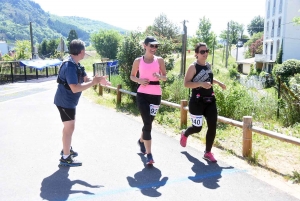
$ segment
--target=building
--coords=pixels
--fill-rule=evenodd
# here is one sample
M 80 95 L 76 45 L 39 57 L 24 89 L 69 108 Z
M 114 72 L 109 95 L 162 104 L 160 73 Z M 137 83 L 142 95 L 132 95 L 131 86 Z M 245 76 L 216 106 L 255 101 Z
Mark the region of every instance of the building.
M 9 48 L 8 44 L 4 41 L 0 41 L 0 51 L 2 55 L 2 56 L 6 54 L 8 54 L 9 50 Z
M 300 0 L 266 0 L 265 5 L 264 37 L 263 44 L 263 54 L 255 54 L 255 61 L 258 63 L 262 63 L 262 69 L 270 74 L 274 65 L 281 46 L 282 44 L 283 52 L 283 61 L 290 59 L 296 59 L 300 60 L 299 48 L 300 46 L 300 25 L 295 25 L 292 18 L 300 16 Z

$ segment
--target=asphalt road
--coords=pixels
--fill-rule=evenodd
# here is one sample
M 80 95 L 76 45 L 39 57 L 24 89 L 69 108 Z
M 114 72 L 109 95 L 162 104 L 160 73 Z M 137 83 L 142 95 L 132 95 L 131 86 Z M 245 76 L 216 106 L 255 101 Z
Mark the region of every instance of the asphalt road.
M 83 161 L 83 166 L 70 168 L 64 167 L 58 167 L 61 148 L 61 136 L 62 124 L 57 110 L 53 102 L 57 83 L 50 79 L 46 82 L 35 83 L 37 82 L 19 83 L 0 86 L 0 200 L 7 201 L 23 201 L 48 200 L 53 201 L 70 200 L 74 201 L 97 200 L 121 201 L 148 200 L 163 200 L 167 201 L 192 200 L 220 200 L 237 201 L 264 200 L 268 201 L 299 200 L 291 195 L 249 174 L 247 170 L 223 161 L 221 156 L 217 155 L 218 163 L 209 163 L 202 159 L 204 145 L 195 148 L 189 146 L 182 148 L 179 144 L 178 139 L 165 134 L 154 127 L 152 134 L 153 138 L 153 155 L 155 162 L 153 167 L 145 166 L 145 156 L 139 154 L 137 143 L 142 125 L 140 121 L 126 114 L 95 104 L 84 97 L 80 100 L 77 111 L 76 127 L 72 145 L 75 151 L 79 152 L 78 160 Z

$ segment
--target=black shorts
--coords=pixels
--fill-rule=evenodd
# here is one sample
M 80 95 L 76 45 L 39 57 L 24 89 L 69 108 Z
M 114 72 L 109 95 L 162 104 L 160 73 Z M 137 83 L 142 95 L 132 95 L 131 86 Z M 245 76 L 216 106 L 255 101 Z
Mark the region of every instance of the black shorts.
M 76 108 L 72 109 L 68 108 L 64 108 L 59 106 L 57 106 L 58 110 L 59 110 L 62 122 L 68 121 L 75 120 Z

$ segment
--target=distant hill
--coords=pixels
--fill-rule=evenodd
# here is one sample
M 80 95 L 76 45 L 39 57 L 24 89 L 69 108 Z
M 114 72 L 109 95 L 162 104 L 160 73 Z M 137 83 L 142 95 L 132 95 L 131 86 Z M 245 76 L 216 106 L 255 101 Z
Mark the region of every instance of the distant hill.
M 40 5 L 30 0 L 0 0 L 0 40 L 7 40 L 11 42 L 18 40 L 30 40 L 30 30 L 29 25 L 31 21 L 32 23 L 33 37 L 34 43 L 41 43 L 43 39 L 56 39 L 60 37 L 67 38 L 70 31 L 72 29 L 76 30 L 78 37 L 87 43 L 89 42 L 90 34 L 94 32 L 97 32 L 101 29 L 111 29 L 119 31 L 120 33 L 124 33 L 127 31 L 125 30 L 103 22 L 80 17 L 71 16 L 66 16 L 64 17 L 53 15 L 44 11 L 40 6 Z

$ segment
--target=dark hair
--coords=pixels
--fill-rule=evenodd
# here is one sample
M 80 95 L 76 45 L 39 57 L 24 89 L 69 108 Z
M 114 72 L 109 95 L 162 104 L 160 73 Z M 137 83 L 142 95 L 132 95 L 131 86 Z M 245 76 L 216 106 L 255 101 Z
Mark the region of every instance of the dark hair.
M 195 53 L 199 53 L 199 49 L 202 45 L 203 46 L 207 47 L 207 44 L 202 42 L 198 43 L 197 43 L 195 47 Z
M 71 41 L 69 45 L 69 53 L 73 55 L 77 55 L 80 54 L 81 51 L 85 49 L 85 43 L 82 41 L 78 39 L 75 39 Z

